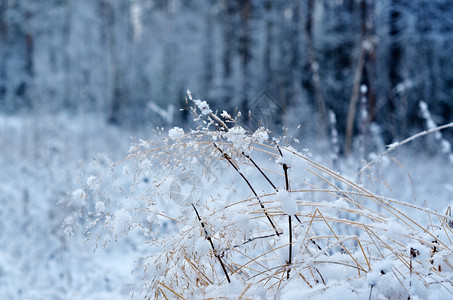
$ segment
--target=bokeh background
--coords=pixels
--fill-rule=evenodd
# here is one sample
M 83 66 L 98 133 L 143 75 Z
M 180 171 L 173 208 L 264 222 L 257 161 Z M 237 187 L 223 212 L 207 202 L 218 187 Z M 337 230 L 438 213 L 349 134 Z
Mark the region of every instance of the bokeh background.
M 186 110 L 186 90 L 190 89 L 195 98 L 207 100 L 213 110 L 242 111 L 241 124 L 251 130 L 262 125 L 268 126 L 274 134 L 290 134 L 299 139 L 303 147 L 323 151 L 331 148 L 331 112 L 336 115 L 340 157 L 369 159 L 369 154 L 383 152 L 386 145 L 428 128 L 418 105 L 421 100 L 426 102 L 434 123 L 441 124 L 452 122 L 453 112 L 453 0 L 113 0 L 0 0 L 0 294 L 6 299 L 122 299 L 130 293 L 127 283 L 134 282 L 135 275 L 129 275 L 139 250 L 132 239 L 119 242 L 120 246 L 93 255 L 92 248 L 82 246 L 83 232 L 68 240 L 60 226 L 72 208 L 56 204 L 70 195 L 79 178 L 90 175 L 89 167 L 80 168 L 80 161 L 95 161 L 106 166 L 111 162 L 125 156 L 131 140 L 151 138 L 155 127 L 192 127 L 192 117 Z M 441 146 L 433 139 L 422 139 L 411 154 L 417 162 L 434 160 L 440 166 L 444 166 Z M 429 173 L 432 179 L 446 188 L 438 196 L 452 197 L 453 190 L 441 168 Z M 443 132 L 445 139 L 452 140 L 452 130 Z M 417 173 L 424 165 L 413 163 Z M 399 173 L 388 175 L 399 180 Z M 332 162 L 328 156 L 325 163 L 330 166 Z
M 139 128 L 149 123 L 160 125 L 187 122 L 179 109 L 184 106 L 185 91 L 189 88 L 196 97 L 206 99 L 217 109 L 232 109 L 238 107 L 245 112 L 259 104 L 259 100 L 277 102 L 281 115 L 276 121 L 281 122 L 293 117 L 305 124 L 324 121 L 330 108 L 337 114 L 339 132 L 345 134 L 350 103 L 359 93 L 356 85 L 365 84 L 368 88 L 369 121 L 380 125 L 386 142 L 420 129 L 422 124 L 418 111 L 418 100 L 427 101 L 439 124 L 452 120 L 453 62 L 451 55 L 453 48 L 453 6 L 451 0 L 309 0 L 305 1 L 203 0 L 125 0 L 121 1 L 3 0 L 0 5 L 0 111 L 4 114 L 13 114 L 43 112 L 76 114 L 93 113 L 109 123 Z

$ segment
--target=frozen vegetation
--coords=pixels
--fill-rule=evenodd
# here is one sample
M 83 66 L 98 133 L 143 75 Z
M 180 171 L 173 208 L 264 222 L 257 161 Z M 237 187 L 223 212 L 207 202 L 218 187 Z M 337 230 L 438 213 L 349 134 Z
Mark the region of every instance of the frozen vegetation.
M 452 164 L 453 62 L 452 58 L 453 8 L 449 0 L 130 0 L 12 0 L 0 2 L 0 299 L 219 299 L 447 299 L 452 298 L 453 199 Z
M 436 126 L 430 126 L 431 134 L 393 144 L 383 155 L 371 154 L 368 164 L 361 160 L 340 158 L 341 173 L 331 170 L 333 150 L 329 147 L 315 151 L 301 138 L 298 142 L 289 136 L 275 137 L 263 127 L 250 132 L 242 126 L 238 114 L 216 114 L 204 102 L 188 98 L 196 122 L 193 128 L 157 128 L 145 139 L 134 138 L 129 149 L 131 133 L 100 124 L 92 117 L 78 118 L 42 116 L 33 129 L 28 118 L 2 117 L 3 129 L 15 134 L 1 141 L 4 148 L 13 149 L 2 160 L 1 200 L 2 206 L 0 279 L 2 298 L 45 299 L 121 299 L 135 297 L 198 299 L 225 296 L 230 298 L 275 299 L 335 299 L 340 295 L 349 299 L 446 299 L 452 294 L 452 223 L 450 206 L 453 192 L 450 175 L 449 159 L 441 148 L 437 156 L 431 156 L 417 149 L 422 142 L 438 143 Z M 41 139 L 42 149 L 20 148 L 30 139 Z M 82 166 L 74 157 L 86 160 Z

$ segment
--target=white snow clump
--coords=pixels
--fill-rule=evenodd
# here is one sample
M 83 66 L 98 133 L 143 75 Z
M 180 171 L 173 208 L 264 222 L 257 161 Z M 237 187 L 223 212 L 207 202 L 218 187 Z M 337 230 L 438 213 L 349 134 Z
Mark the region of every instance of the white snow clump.
M 99 190 L 101 187 L 98 181 L 96 176 L 95 176 L 92 175 L 87 178 L 86 182 L 88 189 L 92 190 L 93 191 Z M 74 193 L 73 194 L 74 196 Z
M 117 236 L 122 233 L 127 233 L 131 227 L 132 225 L 132 218 L 130 214 L 124 209 L 122 209 L 118 211 L 115 214 L 113 222 L 113 233 L 116 237 Z
M 262 143 L 267 140 L 269 138 L 267 130 L 263 127 L 261 127 L 255 131 L 252 136 L 258 143 Z
M 279 156 L 276 161 L 277 163 L 277 164 L 281 165 L 285 165 L 289 168 L 291 168 L 292 157 L 290 155 L 286 155 L 284 156 Z
M 246 133 L 245 129 L 239 126 L 232 127 L 229 131 L 227 136 L 228 140 L 234 144 L 239 142 L 243 140 L 244 136 L 245 132 Z
M 231 116 L 227 111 L 223 110 L 223 112 L 221 114 L 222 117 L 226 119 L 230 119 L 231 121 L 232 117 Z
M 202 101 L 198 99 L 199 100 L 193 100 L 195 105 L 197 106 L 203 115 L 208 115 L 213 112 L 212 111 L 206 101 Z
M 281 190 L 283 191 L 278 191 L 276 195 L 277 196 L 277 200 L 280 204 L 284 213 L 288 215 L 295 215 L 298 211 L 297 201 L 296 200 L 291 193 L 285 190 Z
M 184 130 L 182 128 L 178 127 L 173 127 L 175 128 L 170 129 L 168 133 L 169 137 L 173 140 L 177 140 L 181 139 L 184 135 Z

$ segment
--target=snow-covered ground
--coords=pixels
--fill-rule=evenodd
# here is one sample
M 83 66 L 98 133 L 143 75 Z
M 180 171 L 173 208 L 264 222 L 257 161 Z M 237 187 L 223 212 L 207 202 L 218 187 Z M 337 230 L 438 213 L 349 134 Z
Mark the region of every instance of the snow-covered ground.
M 283 299 L 299 299 L 302 295 L 323 299 L 376 297 L 380 295 L 395 298 L 411 295 L 423 298 L 449 295 L 452 290 L 449 257 L 433 258 L 432 245 L 422 244 L 431 238 L 427 233 L 434 231 L 432 224 L 443 224 L 440 217 L 392 201 L 392 206 L 410 217 L 415 223 L 400 215 L 393 215 L 384 202 L 389 198 L 444 214 L 453 202 L 453 185 L 448 158 L 439 153 L 434 155 L 420 149 L 421 139 L 399 148 L 373 166 L 373 170 L 358 178 L 355 171 L 362 165 L 353 159 L 341 160 L 342 177 L 337 177 L 314 162 L 330 167 L 331 151 L 309 153 L 310 143 L 301 139 L 295 155 L 290 148 L 282 146 L 282 154 L 270 144 L 259 151 L 248 148 L 251 143 L 262 144 L 267 137 L 263 130 L 247 136 L 240 127 L 215 136 L 179 129 L 157 131 L 152 141 L 139 141 L 150 137 L 152 130 L 134 133 L 105 125 L 94 116 L 70 117 L 63 115 L 0 117 L 0 299 L 128 299 L 133 292 L 137 298 L 159 291 L 172 299 L 179 292 L 184 298 L 228 295 L 259 298 L 274 295 Z M 234 163 L 251 183 L 281 233 L 279 237 L 255 240 L 237 247 L 231 247 L 258 236 L 275 234 L 266 217 L 244 179 L 234 168 Z M 293 219 L 293 243 L 292 264 L 288 264 L 288 215 L 296 212 L 301 223 Z M 439 240 L 451 246 L 450 228 L 442 228 Z M 335 241 L 335 234 L 362 241 L 363 251 L 351 240 Z M 287 194 L 283 166 L 287 164 L 292 193 Z M 228 285 L 220 263 L 223 258 L 232 283 Z M 364 233 L 368 230 L 383 234 L 381 242 Z M 372 202 L 373 196 L 363 196 L 365 189 L 385 198 Z M 207 239 L 211 234 L 217 254 L 223 249 L 222 256 L 215 256 Z M 247 157 L 252 158 L 269 178 L 264 177 Z M 345 268 L 352 256 L 358 266 Z M 342 188 L 344 192 L 335 192 L 331 184 Z M 354 224 L 371 226 L 364 231 Z M 304 244 L 308 234 L 313 244 Z M 136 141 L 138 145 L 130 149 L 131 141 Z M 413 248 L 416 254 L 404 253 Z M 394 253 L 386 244 L 395 246 Z M 322 189 L 330 192 L 309 192 Z M 326 230 L 329 223 L 334 232 Z M 204 225 L 196 218 L 199 213 Z M 328 220 L 323 224 L 321 214 Z M 361 203 L 358 207 L 350 199 Z
M 93 252 L 93 247 L 83 245 L 84 235 L 78 231 L 71 239 L 63 232 L 62 223 L 70 209 L 58 204 L 73 189 L 77 177 L 82 170 L 80 161 L 89 161 L 99 153 L 104 153 L 106 157 L 119 157 L 128 147 L 130 140 L 130 134 L 104 125 L 93 116 L 77 117 L 70 117 L 62 115 L 33 115 L 17 117 L 0 116 L 0 286 L 0 299 L 126 299 L 130 294 L 128 284 L 133 282 L 131 275 L 136 255 L 131 255 L 135 250 L 133 243 L 126 241 L 106 251 Z

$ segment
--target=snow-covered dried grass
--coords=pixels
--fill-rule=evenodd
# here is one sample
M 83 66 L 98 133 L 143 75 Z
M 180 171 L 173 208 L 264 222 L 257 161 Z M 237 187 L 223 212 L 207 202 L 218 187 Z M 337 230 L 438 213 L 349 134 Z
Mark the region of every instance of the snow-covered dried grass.
M 340 295 L 352 299 L 449 298 L 453 292 L 452 280 L 453 268 L 451 216 L 403 201 L 382 196 L 313 160 L 307 152 L 299 152 L 289 145 L 282 145 L 268 138 L 268 132 L 262 128 L 255 132 L 250 132 L 235 123 L 235 119 L 226 113 L 217 116 L 204 101 L 188 99 L 196 104 L 192 111 L 203 125 L 188 132 L 178 128 L 157 131 L 157 138 L 150 141 L 141 141 L 131 148 L 128 156 L 95 177 L 88 177 L 84 192 L 77 192 L 79 211 L 75 217 L 86 217 L 86 229 L 97 246 L 104 246 L 124 235 L 141 233 L 146 255 L 139 264 L 144 273 L 140 297 L 185 299 L 218 298 L 267 299 L 336 298 Z M 97 208 L 90 208 L 87 201 L 81 201 L 80 196 L 93 197 Z M 372 164 L 366 167 L 368 178 L 373 181 Z M 373 163 L 386 158 L 379 155 Z

